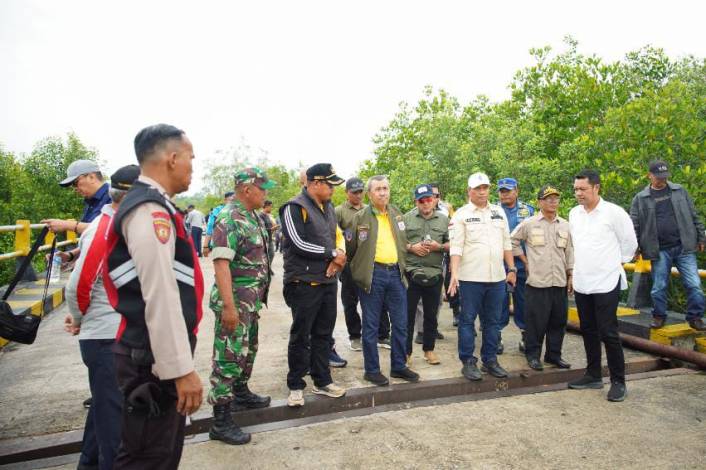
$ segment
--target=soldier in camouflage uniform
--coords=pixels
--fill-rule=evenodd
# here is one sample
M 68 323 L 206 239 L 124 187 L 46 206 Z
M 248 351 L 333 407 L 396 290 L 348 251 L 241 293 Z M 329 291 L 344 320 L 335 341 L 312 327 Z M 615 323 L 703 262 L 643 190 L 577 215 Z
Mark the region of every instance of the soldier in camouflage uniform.
M 270 268 L 266 228 L 255 211 L 263 206 L 268 190 L 275 185 L 260 168 L 250 167 L 235 174 L 235 199 L 219 213 L 213 233 L 213 256 L 216 282 L 210 294 L 210 307 L 215 313 L 213 368 L 210 380 L 212 387 L 207 399 L 214 408 L 214 423 L 210 433 L 211 439 L 221 440 L 229 444 L 244 444 L 250 441 L 250 435 L 243 432 L 233 421 L 231 412 L 246 408 L 262 408 L 270 405 L 270 397 L 256 395 L 249 390 L 247 383 L 251 374 L 258 347 L 258 330 L 259 310 L 266 301 L 270 282 Z

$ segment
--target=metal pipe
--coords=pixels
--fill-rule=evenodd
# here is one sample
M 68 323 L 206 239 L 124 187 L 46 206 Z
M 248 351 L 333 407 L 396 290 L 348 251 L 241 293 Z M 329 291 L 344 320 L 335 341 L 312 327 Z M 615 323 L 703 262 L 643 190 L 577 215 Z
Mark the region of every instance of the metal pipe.
M 678 348 L 670 345 L 665 345 L 632 335 L 620 333 L 621 341 L 628 346 L 636 349 L 656 355 L 680 360 L 694 364 L 706 370 L 706 354 L 690 350 Z M 567 322 L 567 328 L 581 333 L 580 326 L 573 322 Z
M 635 271 L 635 263 L 625 263 L 623 266 L 625 270 L 631 272 Z M 701 279 L 706 278 L 706 270 L 702 269 L 698 269 L 698 274 Z M 680 275 L 679 271 L 674 267 L 671 270 L 671 275 L 674 277 L 679 277 Z M 647 272 L 651 272 L 651 267 L 652 266 L 648 265 L 642 268 L 647 270 Z
M 0 260 L 5 260 L 15 258 L 20 256 L 24 253 L 21 251 L 17 251 L 8 253 L 2 254 L 0 254 Z
M 0 232 L 14 232 L 14 231 L 22 229 L 24 227 L 21 225 L 4 225 L 0 226 Z

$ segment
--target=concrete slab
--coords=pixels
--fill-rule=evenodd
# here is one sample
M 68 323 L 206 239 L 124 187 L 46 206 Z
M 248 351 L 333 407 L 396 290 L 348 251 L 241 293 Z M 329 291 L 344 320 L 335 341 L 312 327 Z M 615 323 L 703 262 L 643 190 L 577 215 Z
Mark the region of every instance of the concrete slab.
M 562 469 L 569 468 L 588 469 L 703 468 L 706 457 L 706 400 L 701 396 L 706 383 L 705 374 L 630 381 L 628 399 L 622 403 L 610 403 L 605 400 L 605 390 L 561 391 L 396 411 L 256 434 L 250 444 L 236 447 L 210 441 L 185 446 L 181 469 L 261 469 L 284 468 L 376 469 L 381 468 L 417 469 L 476 469 Z M 76 467 L 73 463 L 54 468 L 66 470 Z
M 42 321 L 36 344 L 27 346 L 12 344 L 0 351 L 0 439 L 47 434 L 83 428 L 86 413 L 81 402 L 89 396 L 86 368 L 81 361 L 77 339 L 63 332 L 63 319 L 67 312 L 64 305 Z M 250 388 L 259 393 L 271 394 L 274 399 L 286 399 L 287 345 L 291 315 L 282 298 L 281 255 L 275 258 L 275 275 L 268 309 L 261 311 L 260 346 Z M 445 305 L 440 314 L 440 329 L 447 338 L 437 342 L 436 350 L 443 364 L 432 366 L 424 362 L 420 345 L 415 345 L 411 367 L 421 374 L 422 380 L 439 379 L 460 376 L 460 364 L 457 357 L 457 330 L 451 325 L 451 311 Z M 348 388 L 366 387 L 371 385 L 363 380 L 362 353 L 349 350 L 345 323 L 340 305 L 335 334 L 338 352 L 350 361 L 347 368 L 333 370 L 334 380 Z M 204 318 L 201 325 L 196 353 L 196 366 L 205 388 L 209 388 L 213 331 L 213 316 L 205 300 Z M 519 330 L 512 324 L 502 332 L 507 351 L 499 360 L 510 371 L 527 369 L 524 356 L 518 352 Z M 564 346 L 564 358 L 578 367 L 586 367 L 581 337 L 568 334 Z M 209 258 L 202 261 L 208 289 L 213 281 L 213 269 Z M 383 372 L 389 372 L 389 351 L 382 349 L 380 354 Z M 642 352 L 626 351 L 626 358 L 647 357 Z M 200 412 L 211 413 L 205 405 Z M 404 383 L 396 378 L 392 383 Z

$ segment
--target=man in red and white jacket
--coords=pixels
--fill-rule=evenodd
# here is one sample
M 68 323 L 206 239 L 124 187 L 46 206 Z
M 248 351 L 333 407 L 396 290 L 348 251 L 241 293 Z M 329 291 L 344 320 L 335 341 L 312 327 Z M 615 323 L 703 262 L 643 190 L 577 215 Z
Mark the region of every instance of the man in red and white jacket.
M 102 207 L 101 212 L 84 231 L 79 242 L 80 253 L 66 288 L 66 297 L 70 312 L 65 319 L 66 331 L 78 336 L 82 359 L 88 370 L 92 402 L 85 425 L 79 468 L 89 468 L 112 469 L 121 438 L 121 417 L 123 398 L 117 383 L 112 347 L 122 318 L 110 304 L 102 279 L 102 268 L 107 245 L 106 240 L 113 217 L 121 201 L 141 172 L 135 164 L 121 168 L 111 176 L 110 196 L 113 202 Z

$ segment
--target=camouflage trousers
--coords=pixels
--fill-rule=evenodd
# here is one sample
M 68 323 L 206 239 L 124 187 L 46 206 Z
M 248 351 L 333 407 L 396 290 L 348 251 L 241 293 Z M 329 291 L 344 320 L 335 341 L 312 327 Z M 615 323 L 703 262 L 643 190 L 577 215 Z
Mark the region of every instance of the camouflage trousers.
M 223 333 L 221 325 L 221 311 L 214 311 L 216 319 L 214 333 L 214 343 L 212 363 L 212 372 L 210 377 L 211 389 L 208 396 L 208 401 L 211 405 L 228 403 L 233 400 L 233 388 L 239 386 L 246 385 L 251 375 L 258 348 L 258 324 L 259 316 L 258 309 L 252 310 L 241 309 L 239 304 L 239 323 L 232 333 Z

